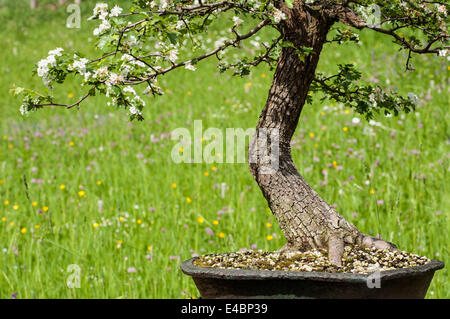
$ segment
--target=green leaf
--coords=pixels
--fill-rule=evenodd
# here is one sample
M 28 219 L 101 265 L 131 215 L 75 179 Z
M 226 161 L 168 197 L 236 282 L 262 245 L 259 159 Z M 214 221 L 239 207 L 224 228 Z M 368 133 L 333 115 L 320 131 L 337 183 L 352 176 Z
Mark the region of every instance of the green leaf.
M 175 45 L 177 44 L 178 35 L 175 33 L 167 33 L 167 35 L 171 43 Z
M 288 8 L 293 8 L 293 4 L 294 0 L 287 0 L 285 1 Z

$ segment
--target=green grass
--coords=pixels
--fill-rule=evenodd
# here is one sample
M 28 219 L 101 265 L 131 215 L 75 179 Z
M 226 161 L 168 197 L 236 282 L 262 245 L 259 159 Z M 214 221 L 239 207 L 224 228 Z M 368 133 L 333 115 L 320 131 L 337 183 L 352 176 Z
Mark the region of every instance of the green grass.
M 85 21 L 95 2 L 85 2 L 81 29 L 65 29 L 65 11 L 29 10 L 25 1 L 12 5 L 0 0 L 0 17 L 5 23 L 0 32 L 0 109 L 2 114 L 0 124 L 0 298 L 9 298 L 14 291 L 18 298 L 185 298 L 198 295 L 194 283 L 179 270 L 180 262 L 196 254 L 234 251 L 256 245 L 259 249 L 274 250 L 284 245 L 283 237 L 248 169 L 246 164 L 174 164 L 169 156 L 175 143 L 166 135 L 179 126 L 192 129 L 194 120 L 202 119 L 204 128 L 250 128 L 255 126 L 270 86 L 271 72 L 261 66 L 245 79 L 216 74 L 215 61 L 200 63 L 196 73 L 180 71 L 166 76 L 161 84 L 169 93 L 157 99 L 148 100 L 144 122 L 129 122 L 126 115 L 106 106 L 106 99 L 92 98 L 78 110 L 47 109 L 23 118 L 18 111 L 20 102 L 8 93 L 13 84 L 43 89 L 39 79 L 31 78 L 33 65 L 55 47 L 72 48 L 95 55 L 90 48 L 94 24 Z M 300 172 L 323 197 L 363 232 L 381 235 L 404 250 L 448 262 L 449 222 L 448 169 L 449 165 L 448 88 L 448 64 L 445 59 L 432 56 L 415 58 L 416 73 L 404 73 L 405 57 L 384 37 L 363 33 L 361 46 L 326 47 L 321 58 L 320 71 L 332 73 L 337 63 L 357 63 L 367 78 L 398 89 L 401 93 L 415 92 L 421 100 L 416 113 L 394 118 L 377 117 L 382 126 L 371 126 L 363 119 L 360 125 L 352 125 L 353 111 L 343 106 L 317 102 L 305 107 L 294 140 L 293 155 Z M 437 272 L 428 293 L 427 298 L 450 298 L 448 269 Z M 84 90 L 70 81 L 54 94 L 62 101 L 74 101 Z M 67 289 L 68 267 L 71 263 L 81 267 L 81 289 Z M 209 226 L 216 234 L 210 237 L 204 230 Z M 223 182 L 226 186 L 225 197 L 221 196 Z

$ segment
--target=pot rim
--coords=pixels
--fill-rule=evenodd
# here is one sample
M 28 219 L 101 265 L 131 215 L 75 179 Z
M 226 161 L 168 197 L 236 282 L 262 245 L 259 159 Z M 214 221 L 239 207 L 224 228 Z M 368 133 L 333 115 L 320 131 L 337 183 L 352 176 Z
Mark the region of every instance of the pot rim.
M 181 263 L 181 268 L 184 274 L 198 278 L 211 278 L 231 280 L 308 280 L 334 282 L 367 283 L 371 274 L 338 273 L 320 272 L 290 271 L 268 270 L 231 269 L 211 268 L 195 266 L 193 263 L 198 257 L 194 257 Z M 445 266 L 444 262 L 437 260 L 431 260 L 431 262 L 420 266 L 390 270 L 380 272 L 380 280 L 390 280 L 421 275 L 441 269 Z

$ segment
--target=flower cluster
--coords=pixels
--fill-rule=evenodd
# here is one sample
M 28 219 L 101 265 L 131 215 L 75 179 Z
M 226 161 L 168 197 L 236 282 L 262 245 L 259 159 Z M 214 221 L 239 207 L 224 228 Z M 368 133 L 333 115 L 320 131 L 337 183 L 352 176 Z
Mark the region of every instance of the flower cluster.
M 93 11 L 93 18 L 97 18 L 101 20 L 102 21 L 100 25 L 92 32 L 96 36 L 102 35 L 103 34 L 111 28 L 111 24 L 108 20 L 108 16 L 111 17 L 116 17 L 120 15 L 122 13 L 123 9 L 117 5 L 115 5 L 111 10 L 109 14 L 108 11 L 108 4 L 102 3 L 98 3 L 95 7 Z
M 55 67 L 57 64 L 57 57 L 59 57 L 62 55 L 62 51 L 65 51 L 61 48 L 58 48 L 50 51 L 49 50 L 48 57 L 39 61 L 37 65 L 37 73 L 39 77 L 42 77 L 43 81 L 46 86 L 49 86 L 51 82 L 51 79 L 49 75 L 51 68 Z

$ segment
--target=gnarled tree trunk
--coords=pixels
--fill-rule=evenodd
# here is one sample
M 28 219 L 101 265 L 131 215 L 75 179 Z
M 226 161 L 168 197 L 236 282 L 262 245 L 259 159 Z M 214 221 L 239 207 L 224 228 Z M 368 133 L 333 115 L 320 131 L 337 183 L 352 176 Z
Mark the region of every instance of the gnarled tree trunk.
M 260 129 L 268 130 L 275 129 L 279 131 L 279 154 L 278 170 L 270 173 L 265 173 L 260 162 L 250 161 L 250 169 L 279 224 L 287 240 L 287 245 L 281 250 L 306 250 L 314 248 L 324 248 L 328 250 L 331 263 L 340 266 L 345 243 L 381 248 L 393 248 L 391 244 L 363 234 L 353 225 L 347 221 L 323 200 L 308 184 L 295 168 L 291 155 L 290 142 L 297 126 L 300 114 L 305 103 L 309 88 L 314 76 L 322 47 L 326 40 L 326 36 L 331 26 L 334 22 L 329 13 L 315 12 L 308 12 L 302 9 L 302 4 L 298 1 L 295 9 L 291 10 L 285 10 L 289 17 L 282 25 L 282 33 L 285 39 L 291 41 L 298 49 L 302 46 L 313 48 L 313 52 L 301 60 L 293 47 L 283 47 L 266 104 L 260 116 L 257 128 L 257 134 L 250 144 L 249 149 L 249 158 L 256 158 L 262 154 L 254 154 L 259 135 Z

